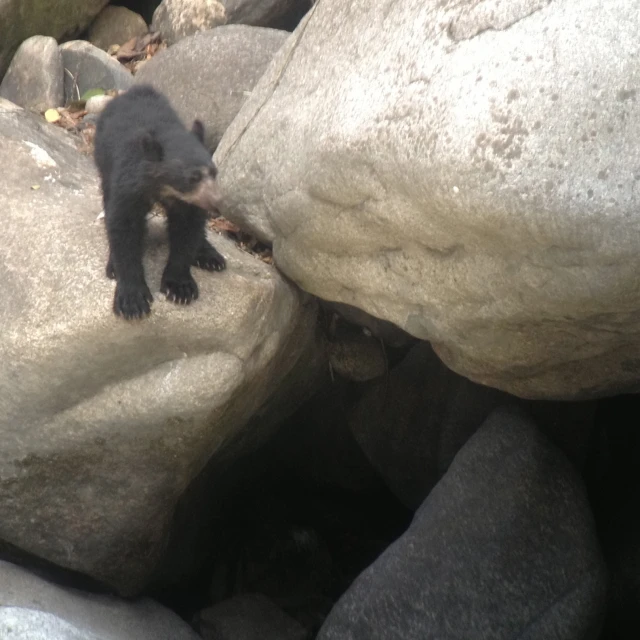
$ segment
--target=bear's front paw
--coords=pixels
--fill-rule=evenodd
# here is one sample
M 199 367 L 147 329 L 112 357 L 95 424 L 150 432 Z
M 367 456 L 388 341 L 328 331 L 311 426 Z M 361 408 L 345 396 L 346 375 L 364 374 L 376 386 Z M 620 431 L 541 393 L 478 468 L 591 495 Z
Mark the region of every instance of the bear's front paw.
M 161 292 L 165 294 L 167 299 L 177 304 L 190 304 L 192 300 L 198 299 L 198 288 L 197 284 L 191 275 L 177 277 L 165 274 L 162 279 L 161 286 Z
M 136 285 L 128 285 L 117 283 L 113 306 L 113 310 L 115 314 L 129 320 L 143 317 L 149 314 L 151 310 L 150 305 L 154 299 L 146 284 Z
M 220 271 L 226 269 L 226 259 L 207 241 L 205 241 L 198 251 L 194 260 L 193 264 L 199 268 L 211 271 Z

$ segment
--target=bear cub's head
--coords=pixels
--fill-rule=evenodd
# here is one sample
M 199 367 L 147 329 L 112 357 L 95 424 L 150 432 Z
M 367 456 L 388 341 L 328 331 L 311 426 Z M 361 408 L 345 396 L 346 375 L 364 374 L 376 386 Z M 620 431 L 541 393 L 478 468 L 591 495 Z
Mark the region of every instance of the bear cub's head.
M 154 185 L 160 185 L 156 194 L 158 200 L 176 199 L 201 208 L 213 214 L 217 213 L 217 207 L 220 201 L 220 194 L 216 179 L 217 169 L 211 158 L 211 155 L 204 145 L 204 127 L 201 121 L 195 119 L 191 131 L 183 130 L 164 131 L 160 136 L 151 131 L 145 132 L 142 141 L 145 158 L 151 163 Z

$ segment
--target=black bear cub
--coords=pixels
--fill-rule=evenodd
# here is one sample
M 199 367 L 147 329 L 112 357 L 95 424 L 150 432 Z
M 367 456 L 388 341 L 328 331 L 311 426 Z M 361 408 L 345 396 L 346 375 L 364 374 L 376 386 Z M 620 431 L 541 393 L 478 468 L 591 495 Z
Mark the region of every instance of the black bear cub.
M 95 139 L 95 161 L 101 177 L 109 252 L 106 274 L 117 281 L 113 307 L 114 313 L 127 319 L 139 318 L 149 314 L 153 298 L 145 280 L 142 262 L 146 217 L 154 202 L 161 202 L 167 211 L 169 239 L 169 257 L 161 280 L 161 291 L 171 300 L 179 304 L 187 304 L 198 298 L 198 287 L 191 274 L 191 264 L 209 270 L 222 270 L 226 267 L 225 258 L 206 240 L 205 225 L 209 210 L 215 209 L 219 199 L 216 177 L 217 171 L 203 142 L 204 130 L 201 121 L 195 120 L 191 131 L 187 130 L 165 96 L 148 85 L 138 85 L 112 100 L 103 111 L 97 123 Z

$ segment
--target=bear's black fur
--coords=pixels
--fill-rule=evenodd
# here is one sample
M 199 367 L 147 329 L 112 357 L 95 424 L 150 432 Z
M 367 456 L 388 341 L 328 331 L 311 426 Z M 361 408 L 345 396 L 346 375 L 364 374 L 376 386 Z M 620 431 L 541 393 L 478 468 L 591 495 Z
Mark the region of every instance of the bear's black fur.
M 203 125 L 196 119 L 190 132 L 186 129 L 166 98 L 149 85 L 138 85 L 112 100 L 101 114 L 96 127 L 94 158 L 101 177 L 104 201 L 105 219 L 110 252 L 106 270 L 107 276 L 117 281 L 113 307 L 114 313 L 128 319 L 143 317 L 149 313 L 153 298 L 145 280 L 142 262 L 146 217 L 154 202 L 162 202 L 167 212 L 170 249 L 169 258 L 162 277 L 161 291 L 178 304 L 188 304 L 198 297 L 198 287 L 190 272 L 191 264 L 209 270 L 225 269 L 225 260 L 206 239 L 205 226 L 207 211 L 215 208 L 219 198 L 215 179 L 217 171 L 205 146 Z

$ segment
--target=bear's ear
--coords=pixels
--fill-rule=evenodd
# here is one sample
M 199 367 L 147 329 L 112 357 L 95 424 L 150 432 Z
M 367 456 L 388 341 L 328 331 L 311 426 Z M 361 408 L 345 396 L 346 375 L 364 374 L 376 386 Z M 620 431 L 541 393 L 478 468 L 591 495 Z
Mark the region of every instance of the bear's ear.
M 204 145 L 204 125 L 200 120 L 196 119 L 193 123 L 192 128 L 192 132 L 199 141 Z
M 142 136 L 141 141 L 144 155 L 147 160 L 157 162 L 161 161 L 164 156 L 164 151 L 161 144 L 155 137 L 152 132 L 145 132 Z

